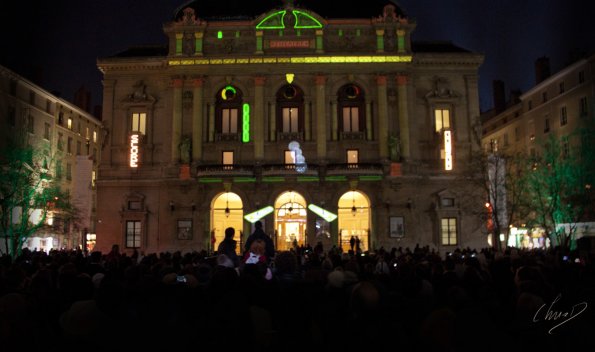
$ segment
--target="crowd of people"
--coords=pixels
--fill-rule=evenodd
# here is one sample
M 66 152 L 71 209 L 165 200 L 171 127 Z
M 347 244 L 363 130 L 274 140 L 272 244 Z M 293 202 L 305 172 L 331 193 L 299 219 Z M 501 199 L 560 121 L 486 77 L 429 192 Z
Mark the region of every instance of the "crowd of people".
M 321 244 L 276 252 L 261 233 L 250 237 L 243 248 L 234 248 L 233 229 L 229 229 L 215 253 L 201 252 L 124 253 L 116 244 L 110 253 L 54 250 L 49 253 L 25 250 L 18 258 L 3 256 L 0 260 L 0 345 L 28 350 L 59 351 L 106 351 L 163 348 L 167 350 L 213 348 L 266 351 L 315 349 L 344 351 L 386 348 L 402 351 L 489 351 L 517 349 L 548 351 L 571 350 L 587 342 L 594 328 L 595 280 L 592 258 L 589 254 L 561 253 L 553 249 L 525 251 L 510 248 L 505 251 L 458 249 L 442 256 L 428 247 L 378 249 L 357 254 L 351 250 L 344 252 L 338 247 L 323 249 Z

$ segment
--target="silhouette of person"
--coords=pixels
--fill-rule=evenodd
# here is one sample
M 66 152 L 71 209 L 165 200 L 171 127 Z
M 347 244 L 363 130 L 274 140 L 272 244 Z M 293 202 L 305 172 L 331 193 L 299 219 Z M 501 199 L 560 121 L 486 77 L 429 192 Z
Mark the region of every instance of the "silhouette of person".
M 265 244 L 265 254 L 268 260 L 272 259 L 275 255 L 275 251 L 274 244 L 271 238 L 266 234 L 262 228 L 262 222 L 258 220 L 255 224 L 255 229 L 253 233 L 247 238 L 244 249 L 244 252 L 248 252 L 250 249 L 253 242 L 257 239 L 262 239 Z

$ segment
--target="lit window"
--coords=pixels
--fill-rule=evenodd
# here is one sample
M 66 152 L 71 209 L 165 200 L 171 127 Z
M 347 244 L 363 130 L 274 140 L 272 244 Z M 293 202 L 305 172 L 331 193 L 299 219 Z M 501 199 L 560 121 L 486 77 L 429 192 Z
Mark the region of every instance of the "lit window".
M 295 151 L 286 150 L 284 154 L 284 163 L 287 164 L 295 164 Z
M 223 151 L 222 156 L 222 164 L 224 165 L 224 169 L 229 170 L 233 169 L 234 159 L 234 152 L 232 151 Z
M 359 132 L 359 107 L 343 107 L 343 132 Z
M 347 163 L 357 165 L 359 162 L 359 152 L 358 150 L 350 149 L 351 150 L 347 150 Z
M 133 113 L 132 116 L 132 132 L 138 132 L 143 135 L 146 134 L 146 113 Z M 96 135 L 94 135 L 94 140 L 96 143 Z
M 96 143 L 97 141 L 97 132 L 95 131 L 93 131 L 93 142 Z
M 446 129 L 450 129 L 450 111 L 447 109 L 435 109 L 435 131 L 438 132 L 442 132 L 442 130 Z
M 282 108 L 283 128 L 283 132 L 286 133 L 298 132 L 298 124 L 299 108 L 295 107 Z
M 72 130 L 72 119 L 70 118 L 68 118 L 67 123 L 67 128 L 70 130 Z
M 85 137 L 88 141 L 90 138 L 90 134 L 89 127 L 86 127 Z
M 126 248 L 140 248 L 141 242 L 141 221 L 126 221 Z
M 237 133 L 238 121 L 238 109 L 222 109 L 222 133 L 227 134 L 232 134 Z
M 441 218 L 441 241 L 442 245 L 457 245 L 457 229 L 456 218 Z
M 93 170 L 91 176 L 92 176 L 91 179 L 91 184 L 92 188 L 95 188 L 96 184 L 96 172 L 97 171 Z

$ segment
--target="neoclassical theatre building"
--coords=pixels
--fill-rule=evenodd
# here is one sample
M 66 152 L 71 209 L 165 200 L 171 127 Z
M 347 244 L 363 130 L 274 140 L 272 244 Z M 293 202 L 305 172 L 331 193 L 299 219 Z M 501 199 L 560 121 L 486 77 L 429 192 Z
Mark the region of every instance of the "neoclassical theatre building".
M 259 219 L 279 250 L 321 242 L 326 250 L 335 245 L 347 250 L 352 236 L 359 238 L 362 251 L 428 245 L 444 252 L 460 247 L 486 247 L 485 225 L 477 214 L 485 200 L 475 186 L 465 181 L 463 170 L 477 146 L 471 137 L 479 116 L 478 69 L 484 57 L 447 42 L 411 42 L 411 35 L 417 24 L 392 1 L 369 0 L 360 9 L 337 2 L 308 0 L 285 1 L 277 0 L 243 1 L 218 0 L 185 2 L 162 28 L 169 41 L 167 46 L 137 47 L 97 61 L 103 76 L 103 120 L 107 133 L 98 175 L 97 250 L 108 251 L 115 243 L 128 252 L 135 249 L 146 252 L 213 250 L 223 238 L 225 228 L 234 227 L 241 246 Z

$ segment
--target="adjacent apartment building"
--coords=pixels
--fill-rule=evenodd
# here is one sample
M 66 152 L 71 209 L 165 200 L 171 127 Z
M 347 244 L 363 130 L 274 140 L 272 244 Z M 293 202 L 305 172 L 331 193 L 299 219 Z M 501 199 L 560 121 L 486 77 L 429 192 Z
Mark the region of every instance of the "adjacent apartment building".
M 535 61 L 535 86 L 522 94 L 518 93 L 511 94 L 511 99 L 506 103 L 503 82 L 498 81 L 494 82 L 494 109 L 483 116 L 483 132 L 482 143 L 485 151 L 500 151 L 510 155 L 521 152 L 531 156 L 542 155 L 542 143 L 551 133 L 561 140 L 562 153 L 567 154 L 581 143 L 593 143 L 593 140 L 584 140 L 577 131 L 581 128 L 593 125 L 595 121 L 593 104 L 595 100 L 595 54 L 574 62 L 558 72 L 551 74 L 549 60 L 546 56 Z M 537 247 L 545 245 L 539 229 L 527 229 L 517 224 L 509 224 L 514 226 L 509 241 L 509 245 L 523 247 Z M 577 237 L 588 236 L 595 236 L 595 223 L 585 223 L 578 227 Z
M 393 1 L 373 0 L 358 8 L 335 2 L 305 0 L 241 2 L 223 0 L 218 2 L 189 1 L 162 26 L 169 43 L 164 46 L 140 46 L 97 61 L 104 80 L 103 122 L 107 133 L 98 175 L 97 250 L 108 251 L 115 243 L 125 250 L 150 252 L 213 250 L 223 238 L 226 227 L 234 227 L 240 246 L 259 220 L 279 250 L 321 242 L 327 250 L 334 246 L 348 250 L 351 237 L 360 239 L 362 251 L 428 245 L 444 252 L 467 246 L 475 248 L 487 247 L 485 227 L 477 213 L 486 197 L 469 197 L 482 191 L 461 177 L 472 152 L 480 147 L 472 141 L 473 128 L 479 123 L 478 70 L 484 56 L 446 42 L 411 42 L 411 34 L 418 25 Z
M 7 68 L 0 66 L 0 150 L 5 150 L 8 141 L 17 137 L 22 138 L 21 142 L 43 151 L 45 159 L 41 164 L 49 166 L 52 182 L 56 183 L 70 194 L 71 203 L 77 208 L 76 221 L 62 219 L 58 211 L 50 211 L 45 224 L 34 236 L 28 238 L 24 244 L 26 248 L 47 251 L 58 248 L 81 248 L 87 244 L 92 247 L 94 243 L 96 192 L 95 182 L 101 151 L 102 124 L 100 120 L 81 108 L 52 94 Z M 4 249 L 5 240 L 0 240 L 0 246 Z

